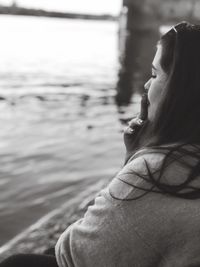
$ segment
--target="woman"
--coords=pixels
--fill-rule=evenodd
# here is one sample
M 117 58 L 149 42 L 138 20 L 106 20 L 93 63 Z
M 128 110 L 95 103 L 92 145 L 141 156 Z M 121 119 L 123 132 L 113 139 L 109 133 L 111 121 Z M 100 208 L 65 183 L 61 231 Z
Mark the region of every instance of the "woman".
M 124 139 L 127 151 L 124 167 L 106 188 L 99 193 L 94 205 L 89 207 L 84 217 L 70 226 L 61 236 L 56 245 L 56 258 L 46 256 L 28 255 L 11 257 L 3 262 L 0 266 L 56 266 L 56 262 L 59 267 L 75 266 L 80 267 L 118 267 L 130 267 L 134 266 L 149 267 L 161 266 L 166 267 L 172 266 L 191 267 L 200 266 L 200 115 L 200 27 L 183 22 L 177 25 L 168 32 L 162 36 L 157 46 L 157 51 L 152 64 L 152 78 L 144 85 L 148 95 L 148 99 L 144 96 L 142 102 L 142 113 L 139 118 L 133 119 L 124 133 Z M 34 264 L 30 265 L 31 259 L 35 260 Z M 47 263 L 42 265 L 41 260 Z M 145 103 L 148 114 L 144 108 Z

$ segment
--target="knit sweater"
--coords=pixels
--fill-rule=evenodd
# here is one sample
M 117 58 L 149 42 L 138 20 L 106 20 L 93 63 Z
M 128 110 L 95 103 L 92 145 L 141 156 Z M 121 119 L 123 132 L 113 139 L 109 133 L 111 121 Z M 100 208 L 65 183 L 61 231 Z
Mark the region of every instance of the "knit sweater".
M 152 189 L 152 184 L 148 179 L 148 171 L 145 162 L 146 161 L 155 178 L 159 177 L 159 169 L 165 157 L 164 149 L 145 149 L 135 154 L 105 189 L 101 190 L 95 200 L 95 204 L 89 207 L 83 218 L 79 220 L 66 229 L 59 239 L 56 246 L 56 257 L 59 267 L 173 267 L 194 267 L 200 266 L 200 199 L 184 199 L 165 194 L 156 189 L 151 192 L 146 193 L 146 190 Z M 177 185 L 184 181 L 188 176 L 191 169 L 197 163 L 197 159 L 189 155 L 184 157 L 185 163 L 183 164 L 182 159 L 174 160 L 172 156 L 166 166 L 162 175 L 161 181 L 171 185 Z M 200 176 L 190 185 L 200 186 Z M 196 148 L 188 145 L 188 149 L 195 150 Z

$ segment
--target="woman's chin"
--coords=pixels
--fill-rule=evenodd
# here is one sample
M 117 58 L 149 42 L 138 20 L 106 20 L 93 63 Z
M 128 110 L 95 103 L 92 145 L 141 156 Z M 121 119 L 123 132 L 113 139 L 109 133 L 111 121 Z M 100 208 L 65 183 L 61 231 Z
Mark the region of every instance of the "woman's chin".
M 154 112 L 152 111 L 152 107 L 149 103 L 148 108 L 148 119 L 149 121 L 153 121 L 154 116 Z

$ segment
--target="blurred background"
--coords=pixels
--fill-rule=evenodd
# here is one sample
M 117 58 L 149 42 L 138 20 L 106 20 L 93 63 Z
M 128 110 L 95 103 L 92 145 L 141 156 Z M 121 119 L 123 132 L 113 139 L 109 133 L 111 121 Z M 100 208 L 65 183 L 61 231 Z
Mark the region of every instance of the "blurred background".
M 0 169 L 0 245 L 4 244 L 28 226 L 50 211 L 58 207 L 65 201 L 78 196 L 80 191 L 86 190 L 88 186 L 102 179 L 112 177 L 124 162 L 124 152 L 118 108 L 115 103 L 116 85 L 119 65 L 118 60 L 118 17 L 121 6 L 121 0 L 106 1 L 80 0 L 69 1 L 65 0 L 48 1 L 44 0 L 5 1 L 1 0 L 1 13 L 9 13 L 0 15 L 0 33 L 1 37 L 0 52 Z M 39 9 L 47 11 L 44 16 L 40 16 Z M 67 17 L 63 19 L 59 12 L 65 13 Z M 68 17 L 73 12 L 72 19 Z M 83 14 L 80 20 L 79 14 Z M 88 19 L 87 14 L 92 15 Z
M 200 12 L 199 1 L 173 0 L 168 1 L 160 0 L 99 0 L 20 0 L 16 1 L 6 0 L 0 0 L 0 127 L 0 247 L 37 220 L 70 199 L 78 197 L 81 191 L 101 180 L 109 181 L 123 165 L 125 150 L 123 143 L 122 129 L 127 120 L 139 112 L 139 103 L 145 80 L 149 77 L 151 62 L 159 36 L 173 24 L 181 20 L 198 21 Z

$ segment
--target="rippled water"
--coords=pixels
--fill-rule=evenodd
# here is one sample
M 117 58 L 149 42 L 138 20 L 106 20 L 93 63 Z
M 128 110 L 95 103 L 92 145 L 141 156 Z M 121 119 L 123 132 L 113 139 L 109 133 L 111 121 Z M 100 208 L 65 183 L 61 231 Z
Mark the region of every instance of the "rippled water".
M 0 54 L 0 164 L 0 246 L 8 240 L 45 214 L 70 198 L 77 195 L 82 190 L 99 179 L 107 179 L 113 176 L 123 164 L 124 152 L 120 122 L 119 118 L 123 116 L 123 109 L 119 112 L 114 100 L 118 66 L 118 56 L 117 37 L 118 25 L 114 22 L 104 22 L 24 17 L 0 16 L 1 33 Z M 127 112 L 133 113 L 137 111 L 137 104 Z

